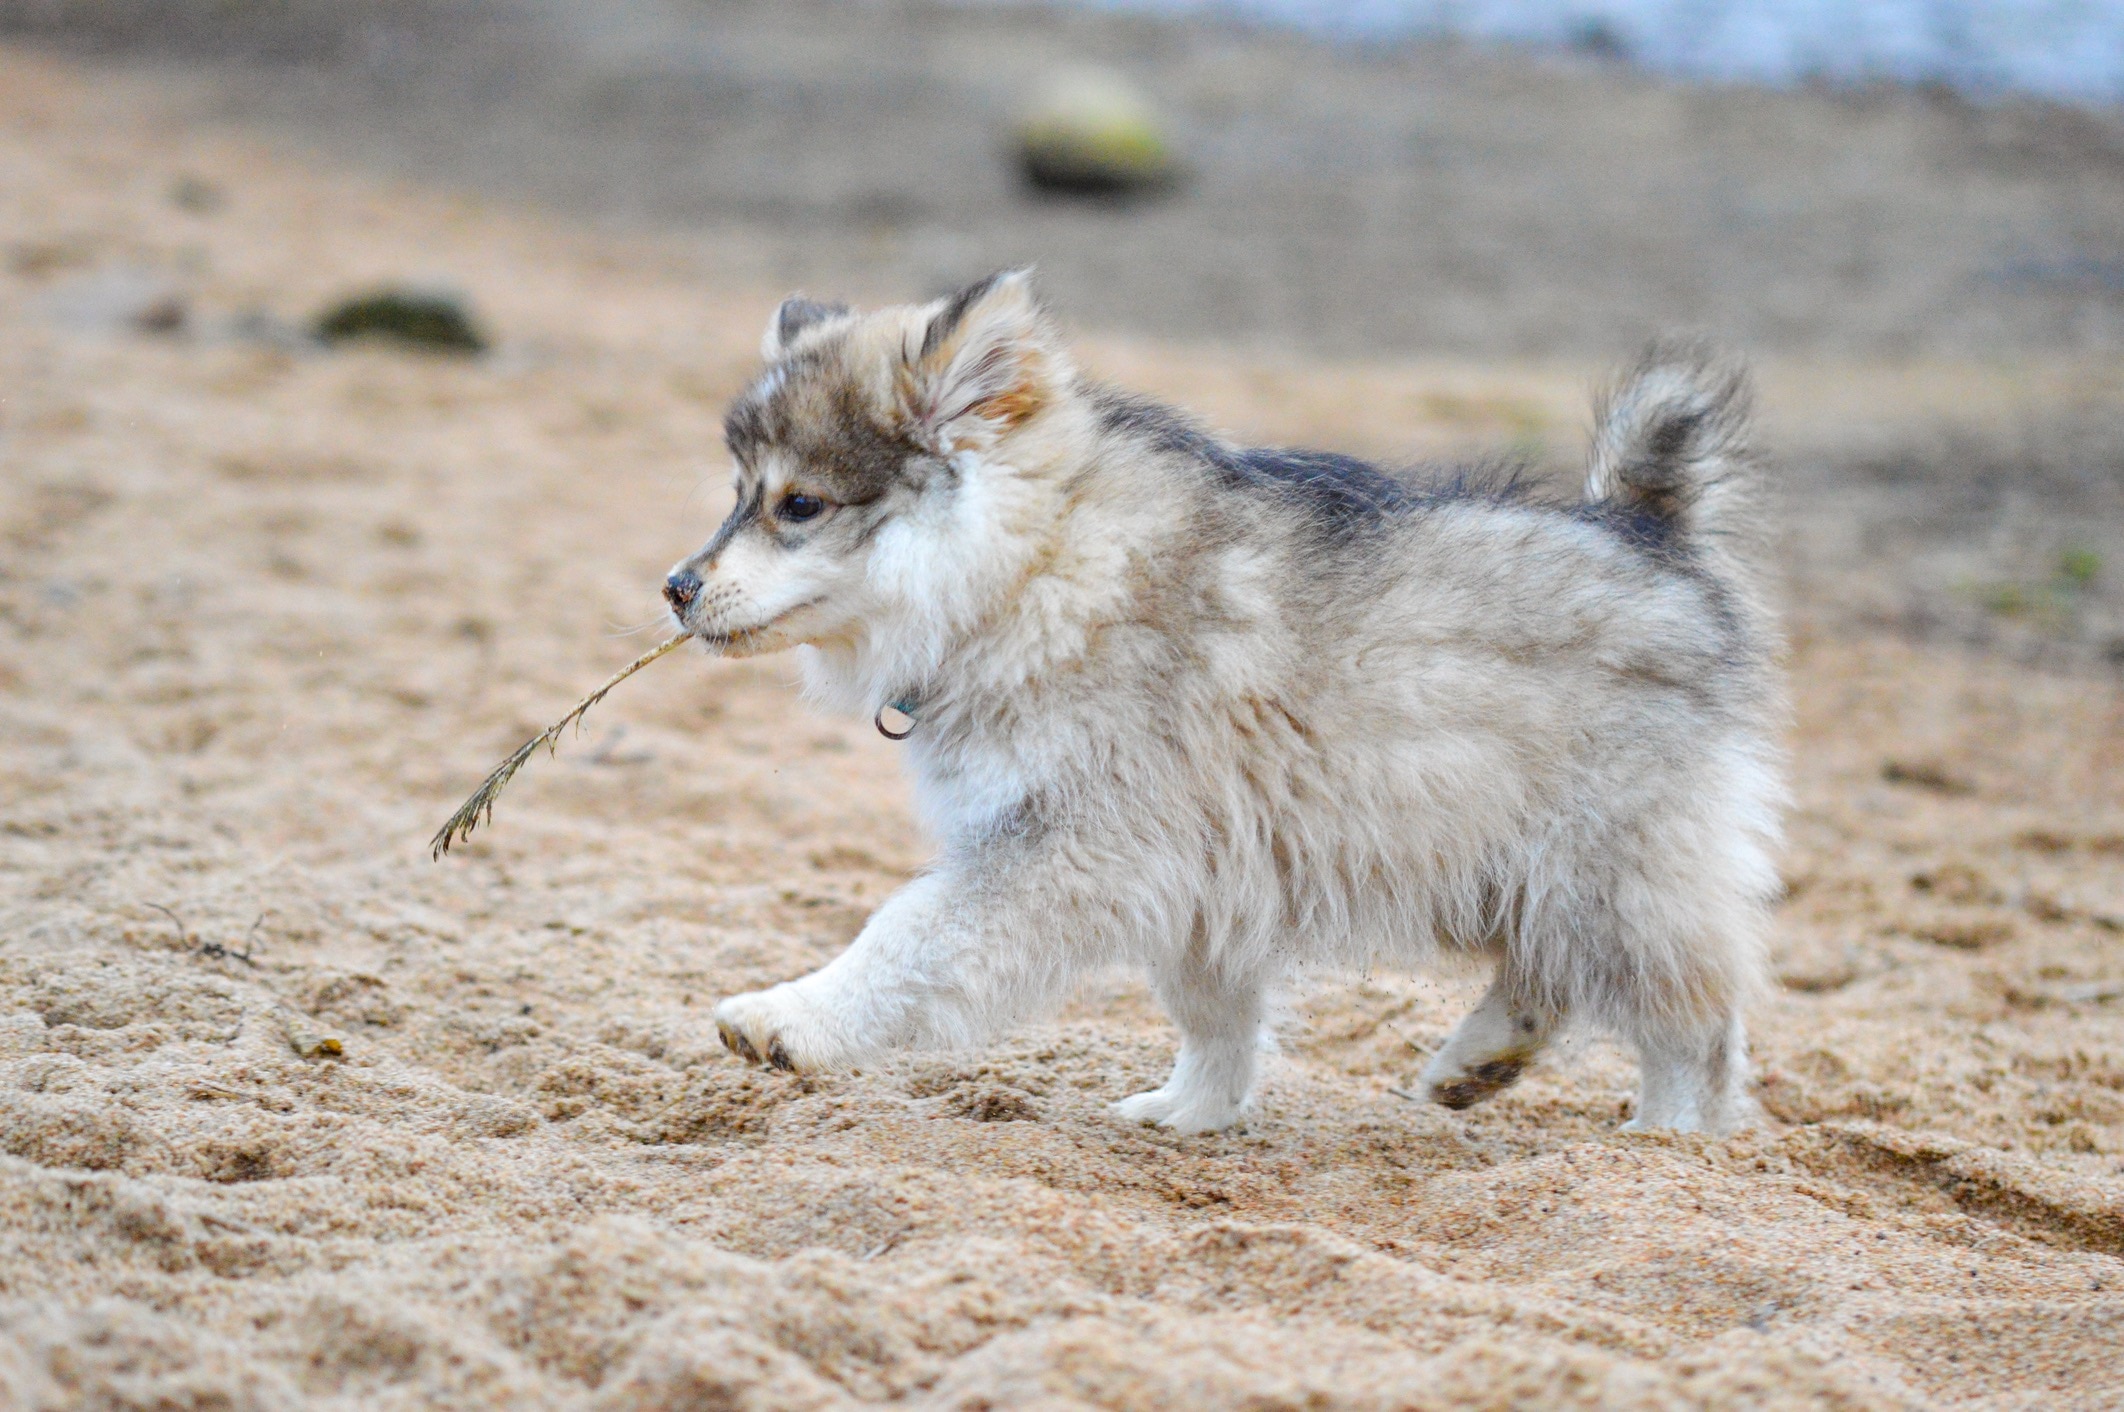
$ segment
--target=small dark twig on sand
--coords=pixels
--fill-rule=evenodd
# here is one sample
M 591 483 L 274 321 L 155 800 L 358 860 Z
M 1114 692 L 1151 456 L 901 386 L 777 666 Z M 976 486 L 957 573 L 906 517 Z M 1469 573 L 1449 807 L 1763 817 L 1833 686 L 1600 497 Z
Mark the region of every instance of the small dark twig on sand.
M 182 949 L 206 958 L 218 960 L 231 959 L 256 968 L 254 939 L 269 913 L 261 913 L 246 934 L 244 947 L 240 950 L 219 942 L 205 941 L 190 931 L 173 909 L 158 903 L 149 902 L 144 905 L 165 915 L 175 926 Z

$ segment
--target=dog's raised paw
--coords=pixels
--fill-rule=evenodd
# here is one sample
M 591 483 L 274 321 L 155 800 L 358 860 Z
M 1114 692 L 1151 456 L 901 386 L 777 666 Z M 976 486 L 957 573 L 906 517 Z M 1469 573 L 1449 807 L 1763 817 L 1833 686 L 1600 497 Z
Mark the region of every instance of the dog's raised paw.
M 1509 1054 L 1495 1057 L 1464 1070 L 1425 1076 L 1427 1095 L 1435 1102 L 1451 1110 L 1463 1110 L 1482 1102 L 1518 1082 L 1529 1062 L 1529 1055 Z

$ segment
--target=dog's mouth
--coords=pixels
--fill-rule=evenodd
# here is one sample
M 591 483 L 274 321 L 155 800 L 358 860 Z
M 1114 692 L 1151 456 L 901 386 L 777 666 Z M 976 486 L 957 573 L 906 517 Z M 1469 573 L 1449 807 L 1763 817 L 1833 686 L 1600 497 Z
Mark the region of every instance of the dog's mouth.
M 771 623 L 754 627 L 711 632 L 701 632 L 694 634 L 710 652 L 723 657 L 745 657 L 775 650 L 791 645 L 780 636 Z
M 682 615 L 674 614 L 681 628 L 688 631 L 712 651 L 722 656 L 745 656 L 778 649 L 792 644 L 779 629 L 792 616 L 824 601 L 822 595 L 794 605 L 764 622 L 741 627 L 706 628 L 687 623 Z

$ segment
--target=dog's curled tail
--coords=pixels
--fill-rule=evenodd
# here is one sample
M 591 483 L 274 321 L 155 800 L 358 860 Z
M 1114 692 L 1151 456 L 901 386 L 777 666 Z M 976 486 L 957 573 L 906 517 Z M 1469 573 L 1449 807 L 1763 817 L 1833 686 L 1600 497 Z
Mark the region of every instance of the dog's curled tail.
M 1768 546 L 1759 470 L 1749 439 L 1752 398 L 1746 373 L 1738 362 L 1696 342 L 1664 342 L 1653 345 L 1600 401 L 1586 490 L 1587 501 L 1653 527 L 1661 538 L 1727 576 L 1751 584 L 1759 572 Z

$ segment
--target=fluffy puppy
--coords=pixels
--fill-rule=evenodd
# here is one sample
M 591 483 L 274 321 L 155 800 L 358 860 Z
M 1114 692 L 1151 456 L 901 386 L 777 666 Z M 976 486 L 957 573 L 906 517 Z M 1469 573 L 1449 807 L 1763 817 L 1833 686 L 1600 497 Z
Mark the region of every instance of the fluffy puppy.
M 1181 1036 L 1169 1081 L 1117 1104 L 1120 1115 L 1195 1133 L 1235 1123 L 1253 1087 L 1268 995 L 1295 969 L 1490 959 L 1496 980 L 1425 1070 L 1428 1095 L 1458 1109 L 1503 1089 L 1568 1021 L 1617 1030 L 1643 1057 L 1635 1127 L 1724 1130 L 1749 1115 L 1742 1010 L 1758 977 L 1782 798 L 1776 628 L 1758 581 L 1762 547 L 1741 375 L 1693 349 L 1654 349 L 1603 403 L 1582 501 L 1554 506 L 1468 477 L 1423 484 L 1335 454 L 1236 448 L 1178 412 L 1081 378 L 1019 271 L 931 303 L 867 313 L 792 298 L 765 334 L 766 369 L 726 416 L 738 503 L 709 544 L 674 570 L 665 590 L 681 626 L 728 655 L 797 647 L 812 696 L 869 718 L 892 705 L 912 718 L 907 757 L 939 852 L 931 868 L 881 906 L 846 951 L 813 974 L 719 1004 L 721 1037 L 740 1056 L 797 1071 L 849 1068 L 894 1047 L 969 1045 L 1049 1008 L 1086 969 L 1123 961 L 1146 967 Z

